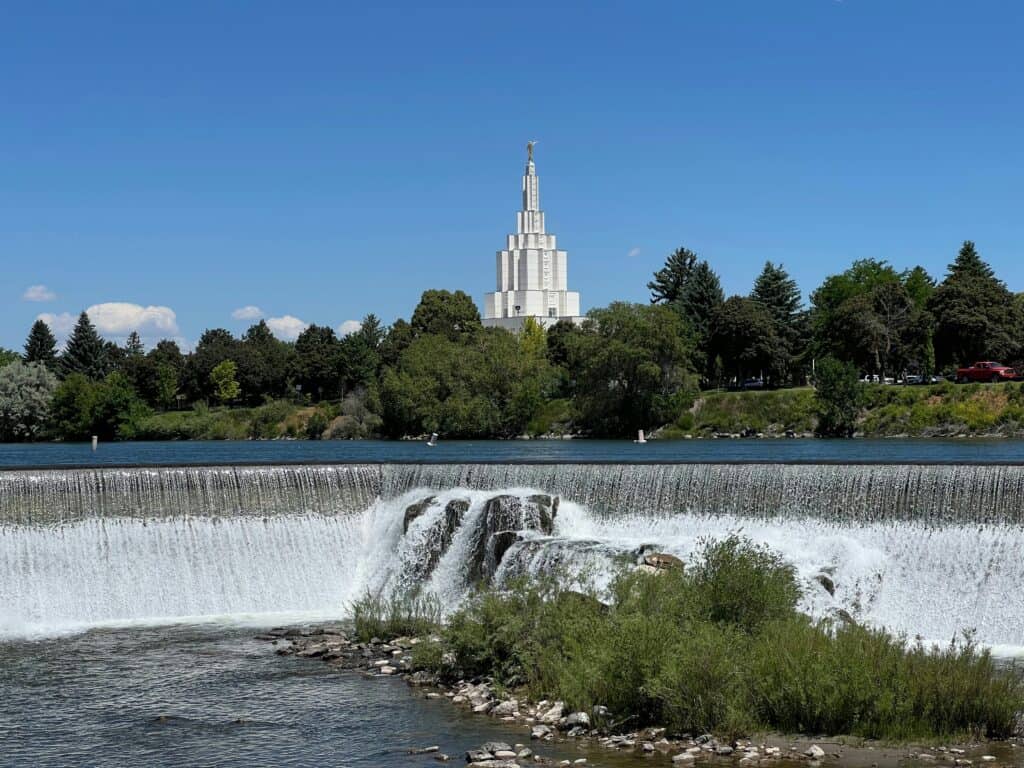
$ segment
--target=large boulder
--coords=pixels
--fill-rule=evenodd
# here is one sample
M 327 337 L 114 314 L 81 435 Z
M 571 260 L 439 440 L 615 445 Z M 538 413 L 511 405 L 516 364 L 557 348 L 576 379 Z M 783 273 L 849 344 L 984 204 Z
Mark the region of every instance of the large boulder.
M 513 495 L 500 495 L 488 499 L 478 520 L 473 535 L 467 571 L 468 580 L 472 583 L 486 583 L 490 581 L 507 551 L 519 537 L 511 535 L 517 532 L 529 530 L 549 535 L 553 532 L 553 525 L 558 506 L 558 498 L 547 495 L 538 494 L 524 498 Z
M 453 499 L 446 504 L 443 513 L 437 517 L 423 534 L 424 545 L 417 551 L 418 557 L 411 566 L 410 575 L 417 582 L 427 581 L 439 562 L 449 548 L 470 504 L 466 499 Z
M 403 522 L 403 534 L 407 534 L 410 526 L 413 522 L 421 516 L 436 502 L 436 496 L 430 496 L 408 506 L 405 511 Z

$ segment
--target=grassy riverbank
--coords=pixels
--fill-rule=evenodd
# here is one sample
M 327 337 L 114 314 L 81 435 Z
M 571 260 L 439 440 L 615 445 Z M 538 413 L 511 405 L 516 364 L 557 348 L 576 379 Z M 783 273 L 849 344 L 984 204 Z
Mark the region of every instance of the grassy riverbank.
M 596 724 L 610 730 L 658 725 L 675 734 L 712 732 L 727 738 L 767 730 L 792 733 L 849 735 L 894 740 L 917 738 L 1004 738 L 1013 734 L 1024 705 L 1024 679 L 1018 669 L 999 670 L 990 656 L 967 639 L 942 648 L 925 646 L 850 623 L 815 622 L 795 610 L 800 592 L 792 569 L 771 552 L 737 538 L 707 544 L 701 556 L 685 571 L 625 572 L 613 584 L 610 604 L 554 584 L 520 584 L 505 592 L 483 591 L 442 626 L 437 625 L 437 605 L 428 600 L 382 605 L 367 599 L 357 609 L 357 633 L 385 637 L 439 631 L 441 641 L 417 645 L 413 663 L 445 680 L 492 678 L 497 685 L 535 700 L 563 700 L 572 711 L 605 713 Z
M 945 383 L 931 386 L 897 386 L 863 385 L 863 403 L 857 425 L 858 434 L 867 437 L 1013 436 L 1024 437 L 1024 385 L 1019 383 L 959 385 Z M 771 391 L 725 392 L 704 393 L 678 419 L 663 430 L 663 437 L 708 437 L 717 434 L 738 434 L 745 431 L 779 437 L 789 431 L 798 435 L 813 433 L 817 423 L 817 408 L 813 389 L 808 387 Z

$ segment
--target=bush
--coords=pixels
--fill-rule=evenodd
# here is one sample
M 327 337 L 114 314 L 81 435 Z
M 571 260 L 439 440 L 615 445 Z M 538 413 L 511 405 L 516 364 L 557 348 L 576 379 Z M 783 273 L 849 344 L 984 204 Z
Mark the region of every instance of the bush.
M 442 612 L 439 600 L 432 595 L 424 594 L 396 595 L 388 598 L 368 593 L 353 604 L 352 609 L 356 635 L 360 641 L 367 642 L 372 638 L 391 639 L 402 636 L 421 636 L 436 632 L 440 626 Z
M 490 677 L 499 685 L 524 688 L 534 698 L 560 699 L 576 710 L 590 711 L 599 704 L 610 709 L 608 728 L 665 725 L 673 735 L 711 731 L 731 737 L 762 729 L 897 739 L 964 736 L 999 737 L 1012 733 L 1016 713 L 1024 709 L 1024 680 L 1019 669 L 1002 670 L 968 638 L 943 649 L 913 644 L 880 630 L 812 621 L 795 610 L 800 593 L 792 569 L 770 550 L 734 536 L 723 541 L 706 543 L 689 570 L 648 574 L 631 570 L 615 579 L 609 591 L 610 604 L 548 581 L 540 584 L 513 583 L 505 592 L 484 591 L 471 598 L 441 631 L 442 642 L 418 652 L 415 663 L 451 679 Z M 386 631 L 379 602 L 359 615 L 360 636 L 409 633 L 404 629 Z M 409 608 L 391 611 L 406 616 Z
M 818 407 L 818 433 L 824 436 L 841 437 L 848 437 L 853 434 L 863 397 L 863 386 L 858 380 L 857 369 L 850 362 L 840 362 L 829 356 L 817 362 L 815 376 L 816 400 Z
M 764 622 L 790 615 L 794 612 L 801 593 L 793 567 L 785 563 L 779 554 L 734 535 L 722 541 L 706 541 L 699 561 L 692 573 L 699 609 L 712 622 L 729 625 L 748 633 L 756 632 Z
M 23 364 L 17 356 L 13 361 L 5 363 L 0 370 L 0 441 L 7 442 L 33 440 L 41 435 L 49 419 L 51 399 L 58 386 L 57 378 L 41 363 Z

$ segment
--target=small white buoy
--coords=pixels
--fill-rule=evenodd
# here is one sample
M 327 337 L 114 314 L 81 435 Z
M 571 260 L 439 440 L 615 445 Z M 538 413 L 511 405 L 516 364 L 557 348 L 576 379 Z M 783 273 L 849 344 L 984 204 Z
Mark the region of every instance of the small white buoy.
M 91 444 L 92 450 L 94 453 L 97 449 L 98 445 L 98 436 L 94 435 L 93 435 L 91 439 Z
M 634 442 L 638 444 L 643 444 L 647 442 L 643 428 L 638 431 L 638 438 Z
M 433 432 L 426 444 L 430 447 L 435 447 L 437 443 L 438 435 L 436 432 Z

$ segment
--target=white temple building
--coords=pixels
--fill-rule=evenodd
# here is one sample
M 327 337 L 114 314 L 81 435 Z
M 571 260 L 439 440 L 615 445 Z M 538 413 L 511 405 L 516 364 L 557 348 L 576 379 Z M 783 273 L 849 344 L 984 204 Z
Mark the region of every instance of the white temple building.
M 555 234 L 546 233 L 544 215 L 539 203 L 539 183 L 533 159 L 533 142 L 529 142 L 527 163 L 522 181 L 523 209 L 518 212 L 516 233 L 508 235 L 505 249 L 497 252 L 496 291 L 486 294 L 484 303 L 483 324 L 519 331 L 527 317 L 533 317 L 546 328 L 561 319 L 580 321 L 580 294 L 568 290 L 567 271 L 567 251 L 557 249 Z

